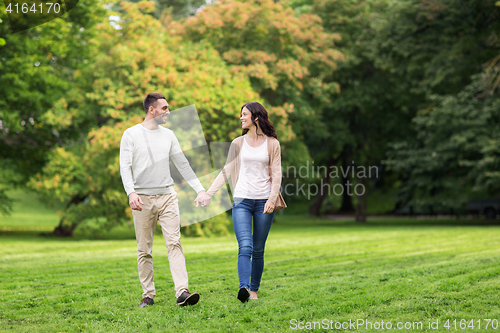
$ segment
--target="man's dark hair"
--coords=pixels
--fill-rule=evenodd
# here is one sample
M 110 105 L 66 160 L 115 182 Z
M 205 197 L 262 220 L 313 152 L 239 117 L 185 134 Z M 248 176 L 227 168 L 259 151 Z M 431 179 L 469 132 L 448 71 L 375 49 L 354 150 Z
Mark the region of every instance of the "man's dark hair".
M 166 99 L 164 96 L 158 93 L 150 93 L 144 98 L 143 103 L 143 105 L 146 115 L 150 106 L 154 106 L 157 100 L 162 99 Z

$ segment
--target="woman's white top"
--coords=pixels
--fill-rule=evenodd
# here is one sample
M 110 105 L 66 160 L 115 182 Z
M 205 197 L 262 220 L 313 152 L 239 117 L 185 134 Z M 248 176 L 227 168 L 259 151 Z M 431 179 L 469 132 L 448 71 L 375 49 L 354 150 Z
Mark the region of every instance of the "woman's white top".
M 248 144 L 245 137 L 244 138 L 242 148 L 240 152 L 240 169 L 237 183 L 234 189 L 233 197 L 253 199 L 268 199 L 271 192 L 271 184 L 269 170 L 269 157 L 267 140 L 261 145 L 257 147 L 253 147 Z

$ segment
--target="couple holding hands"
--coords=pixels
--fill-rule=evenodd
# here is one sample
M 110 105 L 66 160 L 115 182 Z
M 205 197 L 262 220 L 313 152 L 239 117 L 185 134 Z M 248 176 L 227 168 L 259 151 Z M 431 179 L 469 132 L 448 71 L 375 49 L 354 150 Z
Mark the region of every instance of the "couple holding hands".
M 183 153 L 173 131 L 160 125 L 165 124 L 169 105 L 163 95 L 156 93 L 149 93 L 144 100 L 143 104 L 146 115 L 143 122 L 127 129 L 123 134 L 120 146 L 120 171 L 125 190 L 129 198 L 129 204 L 132 209 L 138 249 L 138 265 L 139 277 L 143 292 L 140 308 L 154 304 L 155 291 L 152 254 L 152 246 L 155 229 L 158 221 L 162 229 L 168 251 L 169 266 L 173 278 L 178 306 L 195 305 L 201 296 L 197 293 L 189 291 L 185 259 L 180 240 L 180 223 L 178 202 L 169 166 L 170 159 L 188 183 L 198 194 L 195 200 L 196 205 L 208 206 L 211 197 L 230 179 L 233 191 L 233 207 L 232 212 L 234 231 L 239 245 L 238 258 L 239 290 L 237 297 L 242 302 L 257 298 L 264 264 L 264 248 L 274 217 L 274 211 L 287 207 L 280 193 L 281 179 L 281 151 L 274 128 L 268 119 L 267 111 L 260 103 L 254 102 L 246 103 L 241 109 L 240 118 L 243 135 L 233 140 L 230 147 L 226 164 L 206 193 Z

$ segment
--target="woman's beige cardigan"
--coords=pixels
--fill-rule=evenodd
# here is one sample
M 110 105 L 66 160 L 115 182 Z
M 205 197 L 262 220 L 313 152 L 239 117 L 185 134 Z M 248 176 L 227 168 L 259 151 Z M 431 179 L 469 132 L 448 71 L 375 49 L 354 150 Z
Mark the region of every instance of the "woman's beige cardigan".
M 269 158 L 269 172 L 271 180 L 271 192 L 268 200 L 275 203 L 275 211 L 287 207 L 280 193 L 281 182 L 282 180 L 281 157 L 281 153 L 279 141 L 272 137 L 268 137 L 267 139 Z M 230 147 L 226 163 L 224 167 L 214 181 L 207 192 L 207 193 L 211 198 L 231 177 L 232 183 L 232 190 L 234 190 L 238 179 L 240 168 L 240 153 L 244 138 L 241 136 L 233 140 Z

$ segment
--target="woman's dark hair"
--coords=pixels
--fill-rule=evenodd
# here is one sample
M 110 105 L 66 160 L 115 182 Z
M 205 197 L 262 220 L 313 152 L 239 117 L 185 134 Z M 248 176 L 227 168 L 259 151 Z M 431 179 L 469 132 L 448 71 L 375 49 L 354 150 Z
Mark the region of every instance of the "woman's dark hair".
M 272 124 L 268 118 L 268 114 L 266 110 L 260 103 L 256 102 L 250 102 L 243 105 L 241 109 L 240 115 L 245 107 L 250 111 L 251 115 L 251 119 L 254 125 L 258 127 L 255 119 L 259 118 L 258 119 L 259 124 L 260 128 L 265 135 L 269 137 L 273 137 L 277 139 L 277 135 L 274 128 Z M 242 135 L 248 134 L 249 129 L 243 129 Z

